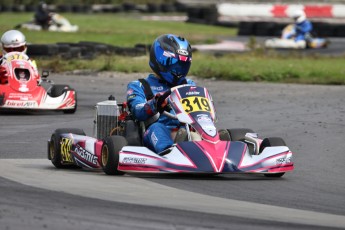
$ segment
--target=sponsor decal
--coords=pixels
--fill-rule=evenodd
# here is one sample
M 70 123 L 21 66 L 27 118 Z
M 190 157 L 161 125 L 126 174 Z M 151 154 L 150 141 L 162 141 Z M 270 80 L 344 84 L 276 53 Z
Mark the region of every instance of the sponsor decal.
M 163 86 L 151 86 L 152 91 L 163 91 Z
M 19 91 L 24 92 L 26 92 L 30 90 L 28 89 L 26 84 L 21 84 L 19 88 Z
M 128 100 L 132 99 L 136 97 L 136 94 L 131 94 L 133 95 L 129 95 L 127 98 L 127 100 Z
M 125 157 L 122 162 L 122 163 L 133 164 L 145 164 L 147 159 L 145 158 L 128 157 Z
M 62 161 L 65 162 L 72 163 L 73 161 L 70 152 L 72 145 L 72 139 L 66 138 L 62 138 L 61 140 L 60 147 L 61 145 L 60 153 L 61 151 Z
M 158 139 L 154 132 L 152 132 L 151 136 L 151 140 L 154 146 L 156 146 L 156 145 L 158 141 Z
M 5 104 L 5 106 L 16 107 L 20 107 L 31 108 L 38 107 L 38 105 L 36 101 L 19 101 L 11 100 L 7 100 Z
M 187 97 L 188 96 L 193 95 L 198 95 L 201 93 L 197 91 L 188 91 L 190 92 L 186 92 Z
M 291 157 L 286 157 L 288 158 L 283 157 L 282 158 L 278 158 L 276 161 L 277 166 L 278 165 L 282 164 L 286 164 L 291 163 L 292 160 Z
M 198 91 L 194 91 L 198 88 L 196 86 L 192 86 L 190 87 L 188 92 L 186 92 L 186 95 L 198 95 L 201 93 Z
M 163 56 L 168 57 L 174 57 L 175 59 L 175 54 L 171 52 L 167 51 L 164 51 L 163 54 Z
M 24 68 L 25 63 L 22 61 L 16 61 L 16 64 L 19 65 L 20 68 Z
M 211 122 L 211 120 L 209 116 L 205 114 L 201 114 L 197 115 L 197 118 L 198 122 Z
M 129 95 L 133 93 L 133 89 L 128 89 L 127 91 L 127 95 Z
M 83 159 L 88 162 L 95 165 L 97 164 L 97 156 L 92 153 L 89 152 L 83 148 L 79 145 L 77 144 L 74 149 L 74 152 Z
M 8 98 L 11 99 L 15 98 L 19 98 L 21 100 L 28 100 L 33 98 L 34 97 L 30 94 L 24 93 L 26 94 L 22 93 L 10 93 Z
M 186 50 L 180 49 L 176 51 L 177 53 L 184 56 L 188 56 L 189 54 L 190 53 Z
M 138 109 L 143 108 L 145 105 L 145 103 L 140 103 L 136 105 L 135 108 Z

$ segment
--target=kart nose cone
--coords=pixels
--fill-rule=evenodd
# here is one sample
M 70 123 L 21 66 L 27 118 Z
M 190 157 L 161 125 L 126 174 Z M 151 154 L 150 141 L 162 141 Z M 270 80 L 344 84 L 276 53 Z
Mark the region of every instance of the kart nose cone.
M 216 127 L 214 126 L 206 126 L 208 127 L 203 127 L 203 128 L 207 135 L 212 136 L 210 137 L 214 137 L 217 133 Z

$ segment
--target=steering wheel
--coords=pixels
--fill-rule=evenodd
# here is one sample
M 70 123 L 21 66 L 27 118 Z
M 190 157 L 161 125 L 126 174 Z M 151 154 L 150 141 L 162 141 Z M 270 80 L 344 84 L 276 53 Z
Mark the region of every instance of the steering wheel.
M 169 112 L 171 109 L 171 107 L 169 103 L 166 103 L 168 104 L 164 106 L 163 110 L 164 111 L 160 113 L 160 115 L 164 115 L 163 114 L 168 117 L 172 119 L 177 119 L 177 116 L 176 115 Z M 158 100 L 160 100 L 162 102 L 167 99 L 170 95 L 171 93 L 171 89 L 169 89 L 163 93 L 159 98 Z

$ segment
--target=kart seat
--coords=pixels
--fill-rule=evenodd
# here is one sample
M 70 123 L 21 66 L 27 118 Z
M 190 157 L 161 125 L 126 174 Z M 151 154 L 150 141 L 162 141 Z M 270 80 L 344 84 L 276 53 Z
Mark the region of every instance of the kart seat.
M 125 137 L 128 143 L 128 145 L 133 146 L 142 146 L 142 139 L 140 133 L 140 128 L 137 122 L 133 120 L 126 120 L 125 125 L 124 137 Z

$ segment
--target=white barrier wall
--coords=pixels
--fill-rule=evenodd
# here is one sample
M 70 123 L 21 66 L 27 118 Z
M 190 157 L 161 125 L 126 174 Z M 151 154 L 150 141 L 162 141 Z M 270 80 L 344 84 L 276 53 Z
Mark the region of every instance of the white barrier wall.
M 218 11 L 221 16 L 240 16 L 267 17 L 282 18 L 289 17 L 292 13 L 298 9 L 304 10 L 308 18 L 341 18 L 345 17 L 345 5 L 339 4 L 332 4 L 334 5 L 326 4 L 306 4 L 302 5 L 292 4 L 286 5 L 288 4 L 241 4 L 225 3 L 221 3 L 217 5 Z

